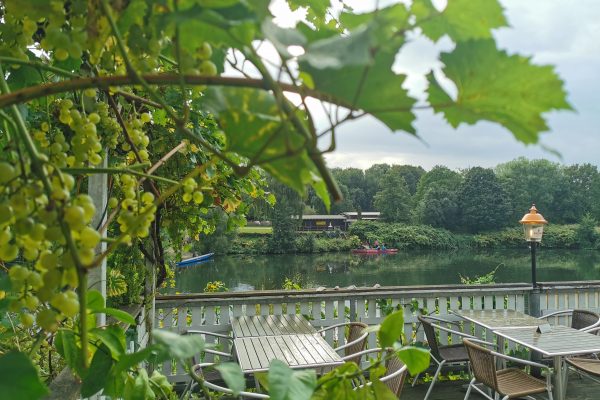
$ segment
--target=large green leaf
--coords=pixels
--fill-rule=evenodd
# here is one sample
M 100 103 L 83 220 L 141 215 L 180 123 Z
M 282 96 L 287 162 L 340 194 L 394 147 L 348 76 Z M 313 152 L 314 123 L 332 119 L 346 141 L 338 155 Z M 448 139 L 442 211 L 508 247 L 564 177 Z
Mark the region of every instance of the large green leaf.
M 403 130 L 410 133 L 415 133 L 412 123 L 416 117 L 411 110 L 415 103 L 414 99 L 408 96 L 408 92 L 402 87 L 405 80 L 405 75 L 394 73 L 391 68 L 394 62 L 396 51 L 379 51 L 367 66 L 347 66 L 339 69 L 331 68 L 323 69 L 315 68 L 306 62 L 300 62 L 302 71 L 309 73 L 312 77 L 315 86 L 321 92 L 332 96 L 332 102 L 354 109 L 361 109 L 371 114 L 385 124 L 392 130 Z
M 335 36 L 317 41 L 313 42 L 308 46 L 304 55 L 300 57 L 300 61 L 308 64 L 312 67 L 318 69 L 323 69 L 330 68 L 337 69 L 348 66 L 355 65 L 364 65 L 370 62 L 371 32 L 367 25 L 361 25 L 348 35 L 344 36 Z
M 278 26 L 269 19 L 266 19 L 262 25 L 262 30 L 264 35 L 274 46 L 283 57 L 288 58 L 291 56 L 288 50 L 288 46 L 302 46 L 306 43 L 306 39 L 297 29 L 285 29 Z
M 207 90 L 202 106 L 216 115 L 218 123 L 227 135 L 226 151 L 236 153 L 249 159 L 258 164 L 274 177 L 300 193 L 304 193 L 306 185 L 312 185 L 327 205 L 328 197 L 324 182 L 317 172 L 313 162 L 307 153 L 305 139 L 292 125 L 289 121 L 282 120 L 274 96 L 270 93 L 262 90 L 245 88 L 216 88 L 212 87 Z M 296 111 L 299 120 L 305 121 L 306 117 L 303 111 Z
M 229 362 L 216 365 L 215 367 L 219 372 L 226 384 L 228 388 L 233 391 L 234 396 L 236 396 L 245 389 L 245 380 L 244 375 L 238 363 Z
M 95 328 L 90 331 L 90 337 L 99 339 L 110 351 L 112 355 L 116 358 L 120 356 L 125 353 L 125 335 L 124 331 L 120 327 L 112 325 L 105 328 Z
M 269 394 L 272 400 L 309 400 L 317 384 L 316 373 L 314 370 L 308 370 L 294 371 L 286 364 L 279 360 L 274 360 L 271 364 L 268 372 Z
M 491 38 L 491 29 L 508 26 L 501 6 L 497 0 L 449 0 L 447 5 L 441 13 L 435 9 L 430 0 L 414 0 L 411 10 L 417 18 L 417 24 L 421 27 L 424 34 L 431 39 L 436 41 L 446 34 L 454 41 L 462 41 L 472 39 L 484 39 Z
M 499 123 L 511 131 L 518 140 L 527 143 L 537 143 L 539 132 L 547 130 L 547 125 L 541 114 L 550 110 L 571 109 L 566 97 L 562 82 L 558 77 L 551 66 L 539 66 L 532 64 L 529 58 L 516 55 L 508 55 L 505 51 L 497 50 L 494 40 L 479 40 L 458 43 L 452 52 L 442 54 L 441 59 L 445 66 L 442 71 L 456 85 L 458 92 L 455 100 L 450 97 L 439 84 L 433 74 L 429 74 L 429 101 L 436 112 L 442 112 L 450 124 L 455 127 L 462 123 L 473 124 L 482 120 Z
M 395 342 L 400 340 L 403 332 L 404 326 L 403 310 L 400 309 L 387 316 L 382 323 L 378 333 L 378 337 L 380 346 L 384 348 L 392 346 Z
M 396 345 L 397 350 L 396 353 L 399 358 L 406 364 L 407 368 L 411 375 L 414 375 L 418 373 L 422 372 L 428 368 L 430 363 L 430 353 L 428 349 L 416 347 L 409 346 L 403 347 Z
M 385 383 L 382 382 L 378 379 L 373 379 L 371 385 L 370 384 L 375 399 L 380 400 L 397 400 L 396 396 Z
M 41 381 L 34 366 L 29 358 L 23 353 L 13 351 L 0 356 L 0 397 L 13 400 L 33 400 L 41 398 L 49 392 L 46 387 Z
M 81 349 L 77 341 L 78 340 L 75 332 L 69 329 L 61 329 L 56 334 L 54 343 L 57 351 L 63 358 L 68 366 L 74 371 L 81 375 L 83 369 L 83 363 L 81 357 Z
M 101 309 L 105 307 L 105 302 L 104 298 L 101 293 L 97 290 L 89 290 L 87 293 L 86 304 L 87 308 L 91 311 L 95 311 Z
M 162 347 L 163 352 L 178 360 L 185 360 L 190 358 L 195 354 L 202 352 L 205 347 L 205 341 L 199 335 L 193 335 L 183 336 L 176 333 L 164 330 L 156 330 L 153 334 L 155 343 Z
M 130 314 L 125 311 L 113 308 L 108 307 L 106 308 L 100 308 L 93 311 L 93 313 L 103 313 L 111 316 L 120 321 L 130 325 L 135 325 L 136 323 L 134 318 Z
M 113 360 L 111 356 L 111 350 L 103 345 L 95 351 L 86 376 L 83 380 L 81 391 L 82 398 L 89 397 L 101 390 L 107 382 L 110 370 L 113 364 Z

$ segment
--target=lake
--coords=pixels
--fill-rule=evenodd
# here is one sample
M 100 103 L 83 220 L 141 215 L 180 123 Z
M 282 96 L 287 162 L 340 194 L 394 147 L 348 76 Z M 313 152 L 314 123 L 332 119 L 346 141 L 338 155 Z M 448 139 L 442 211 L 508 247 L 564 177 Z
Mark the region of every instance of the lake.
M 303 288 L 360 286 L 431 285 L 460 283 L 460 275 L 471 277 L 484 274 L 497 267 L 496 283 L 531 282 L 531 262 L 529 250 L 525 248 L 509 250 L 439 252 L 425 251 L 407 251 L 394 255 L 362 256 L 343 253 L 237 256 L 215 256 L 214 260 L 194 266 L 176 268 L 175 287 L 167 290 L 171 293 L 189 293 L 202 292 L 207 282 L 221 280 L 231 291 L 281 289 L 286 278 L 293 278 L 301 283 Z M 579 250 L 557 250 L 539 249 L 537 263 L 538 281 L 600 280 L 600 252 Z

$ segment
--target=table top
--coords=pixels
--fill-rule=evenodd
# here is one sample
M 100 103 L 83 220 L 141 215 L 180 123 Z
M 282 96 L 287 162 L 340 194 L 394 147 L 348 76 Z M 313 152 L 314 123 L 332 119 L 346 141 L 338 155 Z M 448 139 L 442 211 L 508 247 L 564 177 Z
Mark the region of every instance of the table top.
M 234 338 L 234 344 L 238 362 L 244 373 L 254 373 L 268 370 L 271 360 L 278 359 L 285 362 L 292 368 L 296 369 L 303 368 L 315 368 L 327 366 L 335 366 L 343 364 L 341 357 L 334 350 L 321 336 L 313 334 L 290 334 L 288 335 Z
M 498 310 L 452 310 L 452 313 L 481 326 L 485 328 L 493 330 L 498 329 L 508 329 L 528 327 L 532 328 L 546 322 L 516 310 L 508 310 L 500 309 Z
M 551 331 L 546 333 L 537 333 L 535 328 L 504 329 L 496 330 L 492 333 L 539 352 L 548 357 L 583 354 L 594 353 L 600 352 L 600 336 L 580 331 L 567 326 L 553 325 Z
M 304 317 L 296 315 L 268 315 L 264 316 L 246 316 L 236 317 L 232 319 L 232 327 L 234 338 L 283 335 L 298 334 L 315 334 L 317 331 Z

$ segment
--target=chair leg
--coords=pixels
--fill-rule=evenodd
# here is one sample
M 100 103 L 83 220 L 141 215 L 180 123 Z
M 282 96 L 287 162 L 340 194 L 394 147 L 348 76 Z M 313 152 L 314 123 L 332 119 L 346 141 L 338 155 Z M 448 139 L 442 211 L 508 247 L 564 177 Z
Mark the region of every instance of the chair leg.
M 438 377 L 445 362 L 445 360 L 442 360 L 439 364 L 439 365 L 435 373 L 429 388 L 424 398 L 424 400 L 428 400 L 429 397 L 435 384 Z
M 553 400 L 553 396 L 552 389 L 550 388 L 547 389 L 548 394 L 548 398 L 549 400 Z
M 414 387 L 416 384 L 420 375 L 420 373 L 418 373 L 414 378 L 411 386 Z
M 464 400 L 468 400 L 469 397 L 472 389 L 472 385 L 474 385 L 476 380 L 474 377 L 470 382 L 467 389 L 466 394 L 464 398 Z

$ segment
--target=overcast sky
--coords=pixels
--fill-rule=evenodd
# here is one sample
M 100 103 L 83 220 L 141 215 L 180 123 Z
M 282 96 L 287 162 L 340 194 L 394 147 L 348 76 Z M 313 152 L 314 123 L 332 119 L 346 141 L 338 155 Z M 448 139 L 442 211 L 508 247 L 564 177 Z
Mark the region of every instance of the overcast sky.
M 558 73 L 564 81 L 569 101 L 577 112 L 554 112 L 545 114 L 550 130 L 542 135 L 541 144 L 559 151 L 562 155 L 562 160 L 538 146 L 526 146 L 515 140 L 510 132 L 495 124 L 482 122 L 472 126 L 462 125 L 455 131 L 440 116 L 428 111 L 418 112 L 415 126 L 420 140 L 402 132 L 392 133 L 375 119 L 363 119 L 348 124 L 339 131 L 337 151 L 327 156 L 329 167 L 353 167 L 366 168 L 376 163 L 386 163 L 419 165 L 427 169 L 439 164 L 455 168 L 478 166 L 492 167 L 520 156 L 531 158 L 543 158 L 567 164 L 583 163 L 587 162 L 600 165 L 600 38 L 600 1 L 596 0 L 501 0 L 511 27 L 495 31 L 494 35 L 500 48 L 512 53 L 533 56 L 534 63 L 555 65 Z M 435 45 L 426 40 L 417 40 L 404 47 L 397 59 L 396 70 L 408 74 L 407 87 L 415 97 L 424 91 L 425 82 L 417 78 L 431 67 L 439 52 L 450 50 L 452 44 L 444 40 Z M 355 4 L 357 8 L 364 7 L 368 0 L 346 1 Z M 288 16 L 282 15 L 284 23 Z

